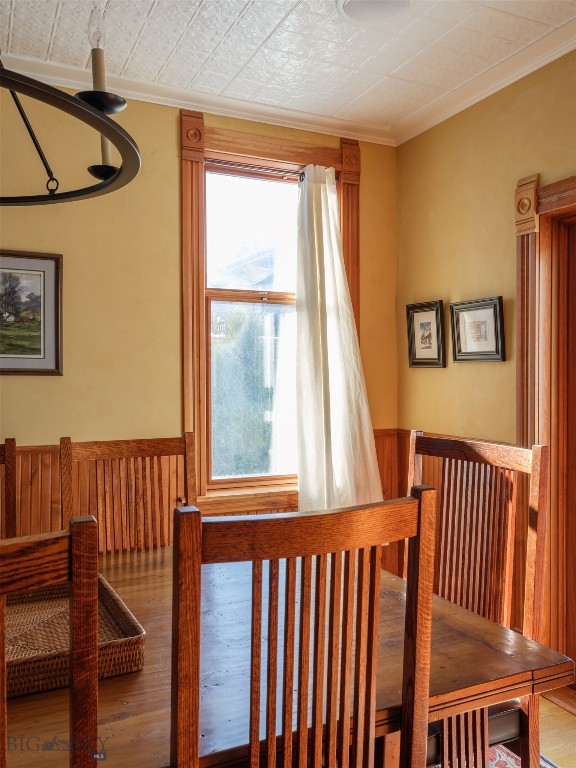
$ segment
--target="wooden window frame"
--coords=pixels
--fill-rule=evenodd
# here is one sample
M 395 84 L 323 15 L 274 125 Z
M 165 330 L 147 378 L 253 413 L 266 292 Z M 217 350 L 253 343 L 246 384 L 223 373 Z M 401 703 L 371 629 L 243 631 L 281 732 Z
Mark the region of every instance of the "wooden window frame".
M 206 210 L 205 171 L 216 169 L 216 163 L 233 163 L 237 174 L 271 178 L 284 172 L 299 173 L 308 163 L 334 168 L 338 173 L 339 183 L 338 188 L 343 254 L 357 327 L 359 322 L 359 213 L 360 149 L 357 140 L 341 138 L 339 147 L 324 147 L 314 144 L 205 126 L 203 113 L 182 110 L 180 114 L 181 142 L 181 207 L 182 263 L 183 429 L 195 433 L 199 498 L 215 497 L 238 499 L 238 494 L 260 496 L 262 500 L 253 502 L 254 509 L 274 507 L 274 496 L 280 506 L 290 506 L 294 503 L 295 477 L 251 478 L 240 481 L 209 481 L 207 378 L 207 297 L 210 292 L 205 289 L 205 214 Z M 268 293 L 269 301 L 275 301 L 273 292 Z M 234 292 L 236 299 L 243 292 Z

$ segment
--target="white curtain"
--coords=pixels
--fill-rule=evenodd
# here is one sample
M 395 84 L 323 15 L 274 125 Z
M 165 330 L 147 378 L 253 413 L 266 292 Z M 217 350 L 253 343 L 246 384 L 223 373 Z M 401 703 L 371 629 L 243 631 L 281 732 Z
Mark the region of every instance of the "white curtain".
M 335 171 L 318 166 L 307 166 L 299 190 L 298 217 L 297 324 L 297 359 L 296 370 L 299 500 L 299 509 L 303 511 L 335 508 L 381 501 L 382 494 L 369 409 L 352 306 L 343 263 L 339 223 Z

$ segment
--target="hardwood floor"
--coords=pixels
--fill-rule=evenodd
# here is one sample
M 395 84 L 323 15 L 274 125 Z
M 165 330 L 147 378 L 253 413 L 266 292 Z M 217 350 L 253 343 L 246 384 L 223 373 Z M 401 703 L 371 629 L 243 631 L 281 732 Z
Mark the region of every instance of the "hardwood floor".
M 99 733 L 107 759 L 101 763 L 103 768 L 164 768 L 169 765 L 169 743 L 170 673 L 171 655 L 170 640 L 171 628 L 165 624 L 170 621 L 171 585 L 160 579 L 160 574 L 171 560 L 171 549 L 138 554 L 138 564 L 134 555 L 116 557 L 109 555 L 101 559 L 100 572 L 111 582 L 118 593 L 134 611 L 147 632 L 144 669 L 138 673 L 101 681 L 99 689 L 100 706 L 99 719 Z M 68 741 L 68 690 L 64 689 L 12 700 L 9 704 L 9 737 L 8 768 L 65 768 L 68 764 L 68 752 L 58 749 L 55 740 Z M 541 700 L 542 753 L 562 768 L 576 768 L 576 717 L 548 701 Z M 40 748 L 47 742 L 53 742 L 55 749 L 47 751 Z
M 541 737 L 541 753 L 554 763 L 560 768 L 576 768 L 576 716 L 542 697 L 540 707 Z

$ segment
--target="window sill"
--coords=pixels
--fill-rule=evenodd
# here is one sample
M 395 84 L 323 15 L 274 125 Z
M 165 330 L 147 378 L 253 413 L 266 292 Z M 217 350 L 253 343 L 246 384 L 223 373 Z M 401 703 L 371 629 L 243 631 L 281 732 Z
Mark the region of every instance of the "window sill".
M 197 497 L 197 506 L 202 513 L 211 514 L 253 514 L 271 511 L 273 512 L 298 510 L 298 494 L 297 487 L 293 485 L 260 488 L 211 490 L 204 496 Z

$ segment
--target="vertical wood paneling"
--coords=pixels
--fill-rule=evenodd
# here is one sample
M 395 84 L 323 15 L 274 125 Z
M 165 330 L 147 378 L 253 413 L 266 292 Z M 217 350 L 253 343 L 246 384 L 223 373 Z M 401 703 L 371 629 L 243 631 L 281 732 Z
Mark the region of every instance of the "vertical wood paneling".
M 395 429 L 376 429 L 374 434 L 376 454 L 384 498 L 391 499 L 406 495 L 406 481 L 407 473 L 405 469 L 403 482 L 399 472 L 399 457 L 408 457 L 408 450 L 403 450 L 404 446 L 400 447 L 399 440 L 399 431 Z M 401 575 L 403 559 L 403 543 L 395 542 L 382 549 L 382 565 L 386 570 Z
M 144 479 L 142 459 L 114 459 L 115 464 L 93 461 L 73 461 L 73 487 L 71 491 L 74 501 L 73 515 L 92 515 L 99 520 L 99 551 L 128 550 L 150 546 L 150 541 L 155 541 L 158 546 L 172 545 L 172 511 L 183 502 L 194 503 L 195 499 L 186 499 L 185 463 L 182 454 L 157 458 L 154 473 L 155 480 L 154 515 L 150 512 L 150 463 Z M 67 526 L 62 511 L 58 446 L 18 446 L 17 450 L 17 519 L 16 536 L 61 530 Z M 375 430 L 375 445 L 385 499 L 406 494 L 406 433 L 393 429 Z M 383 564 L 393 572 L 399 573 L 398 545 L 394 544 L 385 548 Z M 4 498 L 4 467 L 0 464 L 0 506 Z M 276 505 L 268 507 L 280 511 L 292 511 L 296 505 Z M 221 512 L 211 500 L 206 506 L 208 513 Z M 110 492 L 107 500 L 103 494 L 106 488 Z M 262 511 L 251 508 L 246 512 Z M 112 472 L 110 480 L 104 477 Z
M 375 446 L 377 459 L 384 498 L 394 498 L 405 495 L 406 490 L 405 483 L 400 488 L 399 465 L 398 467 L 399 457 L 398 429 L 378 429 L 374 431 Z M 408 456 L 407 449 L 405 455 Z
M 42 453 L 40 457 L 40 483 L 41 489 L 40 493 L 39 512 L 41 523 L 41 532 L 48 532 L 52 530 L 51 525 L 52 505 L 51 507 L 52 493 L 52 484 L 51 461 L 50 454 Z
M 58 446 L 53 446 L 16 447 L 16 523 L 14 535 L 19 536 L 47 532 L 62 529 L 61 516 L 60 488 L 58 474 Z M 4 501 L 4 472 L 1 473 L 0 504 Z M 3 527 L 2 536 L 8 535 Z M 58 478 L 55 486 L 53 477 Z
M 21 458 L 17 471 L 17 500 L 19 496 L 19 513 L 20 529 L 19 536 L 31 535 L 30 520 L 30 486 L 31 480 L 30 476 L 31 454 L 24 454 Z
M 164 456 L 151 459 L 118 459 L 72 462 L 72 515 L 93 515 L 99 522 L 99 551 L 124 551 L 136 548 L 171 545 L 173 511 L 185 494 L 184 456 Z M 66 527 L 62 507 L 58 446 L 19 446 L 16 450 L 16 536 L 22 536 L 61 530 Z M 0 506 L 4 500 L 4 465 L 0 464 Z M 6 537 L 3 508 L 1 536 Z

